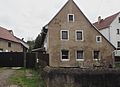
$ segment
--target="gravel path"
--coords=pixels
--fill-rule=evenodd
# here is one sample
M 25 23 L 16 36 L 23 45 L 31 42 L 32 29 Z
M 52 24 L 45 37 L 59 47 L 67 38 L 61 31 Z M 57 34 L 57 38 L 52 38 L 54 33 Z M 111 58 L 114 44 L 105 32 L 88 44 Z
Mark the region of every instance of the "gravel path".
M 2 68 L 4 69 L 0 69 L 0 87 L 12 87 L 7 83 L 7 79 L 12 75 L 13 75 L 15 70 L 10 69 L 6 68 Z

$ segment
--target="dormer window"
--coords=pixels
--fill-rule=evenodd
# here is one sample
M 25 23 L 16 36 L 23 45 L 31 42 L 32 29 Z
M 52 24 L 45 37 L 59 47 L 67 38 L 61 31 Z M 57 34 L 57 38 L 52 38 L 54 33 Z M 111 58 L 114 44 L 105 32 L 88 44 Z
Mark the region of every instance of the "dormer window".
M 68 22 L 74 22 L 74 14 L 68 14 Z

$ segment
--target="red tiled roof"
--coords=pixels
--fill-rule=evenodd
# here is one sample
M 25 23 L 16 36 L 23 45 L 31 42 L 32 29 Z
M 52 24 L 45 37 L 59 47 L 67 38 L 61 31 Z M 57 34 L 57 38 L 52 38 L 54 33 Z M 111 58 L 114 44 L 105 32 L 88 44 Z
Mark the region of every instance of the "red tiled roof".
M 19 42 L 15 37 L 14 35 L 9 32 L 10 31 L 2 27 L 0 27 L 0 38 L 3 39 L 15 42 L 19 43 Z
M 100 19 L 102 20 L 98 23 L 98 22 L 93 23 L 94 26 L 99 30 L 101 30 L 110 26 L 110 25 L 118 15 L 120 12 L 117 13 L 104 19 Z

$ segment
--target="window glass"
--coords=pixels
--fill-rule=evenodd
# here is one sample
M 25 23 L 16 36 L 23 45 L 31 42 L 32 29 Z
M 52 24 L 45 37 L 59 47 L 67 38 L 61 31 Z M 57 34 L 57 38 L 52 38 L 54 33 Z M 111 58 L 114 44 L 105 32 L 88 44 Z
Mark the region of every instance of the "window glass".
M 11 47 L 11 42 L 8 42 L 8 47 Z
M 62 39 L 68 39 L 68 31 L 62 31 Z
M 102 37 L 100 36 L 96 36 L 96 42 L 102 42 Z
M 100 51 L 94 51 L 94 59 L 99 59 L 100 53 Z
M 69 59 L 68 53 L 70 52 L 67 50 L 63 50 L 61 51 L 62 53 L 62 59 L 64 60 L 65 59 Z
M 119 20 L 119 24 L 120 22 L 120 16 L 118 20 Z
M 120 41 L 117 42 L 117 47 L 120 48 Z
M 83 51 L 77 51 L 77 59 L 83 59 Z
M 70 22 L 74 22 L 74 14 L 68 14 L 68 21 Z
M 77 31 L 77 40 L 82 40 L 82 32 L 81 31 Z
M 120 30 L 118 28 L 117 30 L 117 34 L 120 34 Z

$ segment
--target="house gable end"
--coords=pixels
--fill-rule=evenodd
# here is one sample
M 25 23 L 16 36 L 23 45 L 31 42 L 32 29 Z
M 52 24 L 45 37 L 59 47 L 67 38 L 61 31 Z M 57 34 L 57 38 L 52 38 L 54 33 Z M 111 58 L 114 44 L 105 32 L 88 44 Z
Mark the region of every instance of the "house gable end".
M 69 0 L 63 7 L 56 15 L 48 24 L 48 30 L 48 32 L 50 28 L 49 27 L 49 26 L 53 25 L 53 26 L 57 25 L 55 26 L 61 26 L 61 30 L 62 29 L 64 29 L 68 28 L 69 23 L 67 19 L 67 14 L 74 14 L 75 18 L 74 20 L 76 24 L 77 24 L 81 27 L 76 27 L 76 31 L 78 29 L 85 29 L 85 28 L 90 31 L 94 31 L 98 33 L 97 34 L 102 36 L 113 48 L 115 48 L 102 34 L 97 30 L 99 29 L 96 29 L 93 25 L 87 18 L 83 13 L 81 10 L 73 0 Z M 86 28 L 85 25 L 89 25 L 87 26 L 92 27 L 92 29 L 90 28 Z M 66 27 L 62 27 L 62 26 L 66 25 Z M 56 29 L 51 31 L 54 31 L 52 32 L 56 31 Z M 72 23 L 71 24 L 72 26 Z
M 57 67 L 73 67 L 77 66 L 76 58 L 76 52 L 79 51 L 83 51 L 84 54 L 85 52 L 85 60 L 82 62 L 85 62 L 85 64 L 88 64 L 87 62 L 89 61 L 91 62 L 95 61 L 93 59 L 93 52 L 95 51 L 100 52 L 102 53 L 101 58 L 103 58 L 107 60 L 110 59 L 109 62 L 110 64 L 112 62 L 112 58 L 111 56 L 113 49 L 114 51 L 114 46 L 96 29 L 82 12 L 77 5 L 73 0 L 69 0 L 64 6 L 52 20 L 48 23 L 47 27 L 48 33 L 47 31 L 48 41 L 48 50 L 50 61 L 49 60 L 50 66 Z M 70 19 L 70 20 L 75 19 L 72 21 L 68 21 L 68 15 L 72 15 Z M 88 63 L 90 64 L 87 66 L 93 66 L 94 63 Z M 67 61 L 63 61 L 60 59 L 67 59 Z M 67 52 L 62 53 L 63 50 Z M 62 40 L 61 38 L 61 36 L 64 37 Z M 68 40 L 63 40 L 65 38 Z M 65 31 L 66 32 L 61 32 L 61 31 Z M 72 17 L 73 15 L 74 17 L 74 18 Z M 98 41 L 98 42 L 96 41 L 97 39 Z M 78 31 L 80 32 L 75 32 Z M 86 66 L 88 65 L 83 65 Z M 99 36 L 100 38 L 98 38 Z M 77 41 L 76 39 L 77 37 Z M 98 40 L 100 39 L 100 41 Z

